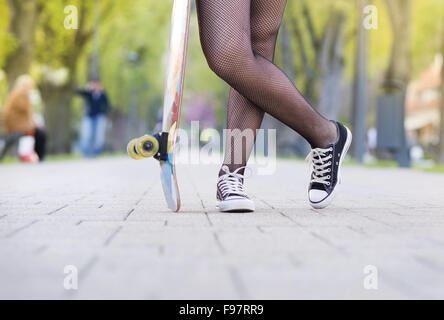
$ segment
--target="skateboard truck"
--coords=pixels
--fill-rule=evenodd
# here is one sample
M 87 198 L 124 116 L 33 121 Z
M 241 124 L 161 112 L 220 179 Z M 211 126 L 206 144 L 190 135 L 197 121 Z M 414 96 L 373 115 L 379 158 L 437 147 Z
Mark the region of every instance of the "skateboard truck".
M 167 160 L 168 150 L 168 139 L 169 133 L 167 132 L 161 132 L 154 135 L 154 136 L 157 140 L 159 144 L 159 149 L 157 153 L 154 157 L 155 159 L 161 161 L 165 161 Z

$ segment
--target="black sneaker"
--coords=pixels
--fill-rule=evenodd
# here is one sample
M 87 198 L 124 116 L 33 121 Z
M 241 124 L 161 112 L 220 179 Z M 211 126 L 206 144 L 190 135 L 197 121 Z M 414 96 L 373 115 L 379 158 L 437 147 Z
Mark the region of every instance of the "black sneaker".
M 328 145 L 326 149 L 320 148 L 312 149 L 307 158 L 311 166 L 311 179 L 308 191 L 309 201 L 311 206 L 316 209 L 321 209 L 327 207 L 332 201 L 334 197 L 336 188 L 341 181 L 341 177 L 340 173 L 342 161 L 343 161 L 350 146 L 352 139 L 352 135 L 350 130 L 338 122 L 335 122 L 338 130 L 338 140 L 333 144 Z
M 219 210 L 223 212 L 249 212 L 254 211 L 255 207 L 253 201 L 249 198 L 245 192 L 243 182 L 245 176 L 238 172 L 246 167 L 239 168 L 233 172 L 230 172 L 228 166 L 223 166 L 222 169 L 225 173 L 225 174 L 219 177 L 217 184 L 217 200 L 220 201 L 218 205 Z

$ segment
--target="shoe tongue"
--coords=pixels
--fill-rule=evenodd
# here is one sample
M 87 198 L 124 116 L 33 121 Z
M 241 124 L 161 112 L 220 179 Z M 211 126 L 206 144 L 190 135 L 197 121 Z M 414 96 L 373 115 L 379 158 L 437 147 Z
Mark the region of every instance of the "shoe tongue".
M 243 183 L 243 179 L 242 178 L 238 176 L 230 175 L 229 178 L 234 178 L 238 180 L 242 185 Z

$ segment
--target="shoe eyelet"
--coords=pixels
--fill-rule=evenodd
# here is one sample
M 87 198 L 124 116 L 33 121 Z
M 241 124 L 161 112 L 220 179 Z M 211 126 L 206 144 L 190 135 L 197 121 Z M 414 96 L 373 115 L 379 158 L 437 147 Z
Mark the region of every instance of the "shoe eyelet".
M 329 167 L 328 172 L 331 172 L 331 169 Z
M 328 181 L 327 186 L 330 186 L 331 183 L 329 182 Z

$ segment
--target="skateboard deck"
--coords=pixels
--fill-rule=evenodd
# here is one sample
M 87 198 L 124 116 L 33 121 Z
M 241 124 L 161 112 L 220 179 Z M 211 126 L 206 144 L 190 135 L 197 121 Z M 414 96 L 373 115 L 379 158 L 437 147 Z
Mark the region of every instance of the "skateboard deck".
M 138 139 L 134 139 L 128 144 L 127 151 L 130 156 L 136 160 L 154 156 L 160 162 L 161 174 L 161 182 L 165 198 L 169 209 L 175 212 L 179 211 L 181 203 L 176 173 L 175 162 L 177 140 L 181 111 L 183 89 L 185 70 L 191 6 L 191 0 L 174 0 L 173 9 L 171 19 L 171 29 L 168 53 L 168 59 L 164 97 L 162 125 L 162 132 L 155 135 L 146 135 Z
M 163 190 L 168 207 L 175 212 L 179 211 L 180 207 L 180 197 L 176 174 L 175 163 L 177 136 L 181 112 L 184 79 L 186 62 L 191 4 L 191 0 L 175 0 L 173 7 L 167 72 L 164 98 L 162 132 L 169 132 L 168 137 L 167 161 L 160 161 L 161 173 L 161 179 Z

